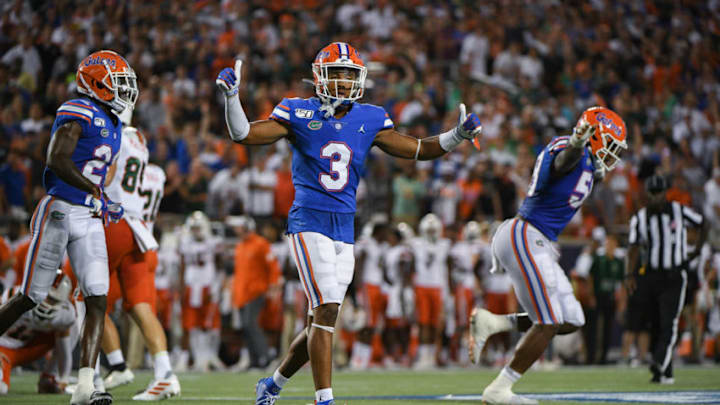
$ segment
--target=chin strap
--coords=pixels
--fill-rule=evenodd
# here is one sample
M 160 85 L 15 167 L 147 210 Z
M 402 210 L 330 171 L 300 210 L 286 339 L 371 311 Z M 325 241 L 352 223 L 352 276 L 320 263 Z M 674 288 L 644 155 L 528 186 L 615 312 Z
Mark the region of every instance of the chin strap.
M 327 99 L 323 99 L 322 104 L 319 108 L 320 111 L 324 112 L 324 118 L 327 119 L 334 116 L 336 108 L 341 105 L 343 101 L 339 99 L 331 102 Z

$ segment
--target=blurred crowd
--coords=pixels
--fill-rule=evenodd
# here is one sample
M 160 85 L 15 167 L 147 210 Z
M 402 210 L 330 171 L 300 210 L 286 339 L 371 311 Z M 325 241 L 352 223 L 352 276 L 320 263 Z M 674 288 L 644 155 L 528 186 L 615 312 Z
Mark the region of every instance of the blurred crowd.
M 267 223 L 278 236 L 294 195 L 286 143 L 250 148 L 232 144 L 227 135 L 221 94 L 213 86 L 216 74 L 239 58 L 244 60 L 240 97 L 250 120 L 265 119 L 283 97 L 311 97 L 315 92 L 304 80 L 311 77 L 310 64 L 318 50 L 331 41 L 346 41 L 358 49 L 369 69 L 365 102 L 384 106 L 400 131 L 422 138 L 454 126 L 460 100 L 479 115 L 484 126 L 482 139 L 464 145 L 437 162 L 416 162 L 393 159 L 374 149 L 358 193 L 357 233 L 366 222 L 380 218 L 392 224 L 403 223 L 414 229 L 425 214 L 435 213 L 446 228 L 460 227 L 472 219 L 484 224 L 514 216 L 526 192 L 536 154 L 556 135 L 568 134 L 585 107 L 604 104 L 619 113 L 627 124 L 629 145 L 622 162 L 593 193 L 566 231 L 565 237 L 591 239 L 593 229 L 602 226 L 611 234 L 623 235 L 630 215 L 643 203 L 643 180 L 655 172 L 671 178 L 670 197 L 703 212 L 713 229 L 720 229 L 720 48 L 720 1 L 624 1 L 600 0 L 572 3 L 551 0 L 494 2 L 357 0 L 328 2 L 314 0 L 234 1 L 14 1 L 3 2 L 0 23 L 0 218 L 4 229 L 11 218 L 23 222 L 44 193 L 42 177 L 45 152 L 56 107 L 74 96 L 74 74 L 79 61 L 96 49 L 112 49 L 125 56 L 137 73 L 140 91 L 133 122 L 147 138 L 152 161 L 162 166 L 168 178 L 158 220 L 160 229 L 170 230 L 197 209 L 219 223 L 234 215 L 252 216 L 261 230 Z

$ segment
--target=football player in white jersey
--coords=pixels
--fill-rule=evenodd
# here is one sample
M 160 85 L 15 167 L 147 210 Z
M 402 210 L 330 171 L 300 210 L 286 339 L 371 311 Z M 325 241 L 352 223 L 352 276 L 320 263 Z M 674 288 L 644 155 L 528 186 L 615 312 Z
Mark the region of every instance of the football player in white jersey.
M 436 349 L 441 330 L 444 310 L 444 296 L 447 292 L 448 286 L 448 256 L 450 248 L 450 241 L 442 236 L 442 224 L 439 218 L 434 214 L 428 214 L 421 219 L 419 226 L 420 237 L 414 239 L 411 243 L 415 266 L 415 288 L 416 316 L 420 329 L 420 345 L 418 353 L 418 359 L 415 365 L 415 369 L 426 369 L 434 367 L 436 358 Z
M 408 321 L 409 315 L 405 304 L 404 293 L 409 290 L 411 294 L 412 254 L 400 231 L 395 227 L 387 232 L 387 247 L 385 255 L 384 278 L 386 283 L 384 287 L 387 295 L 387 306 L 385 314 L 386 324 L 386 350 L 389 356 L 386 360 L 386 365 L 392 366 L 401 362 L 407 350 L 407 343 L 410 339 Z
M 452 337 L 453 341 L 460 348 L 458 359 L 462 365 L 468 357 L 468 348 L 465 337 L 468 330 L 468 320 L 474 305 L 474 294 L 477 286 L 476 281 L 475 269 L 478 258 L 473 241 L 468 238 L 468 226 L 464 228 L 462 234 L 458 225 L 448 226 L 447 237 L 453 242 L 449 252 L 451 293 L 454 298 L 454 316 L 456 324 L 456 330 Z M 477 226 L 476 222 L 471 221 L 468 225 L 473 224 Z
M 154 361 L 154 377 L 145 390 L 134 396 L 134 400 L 160 400 L 181 394 L 177 377 L 173 374 L 167 349 L 167 340 L 163 328 L 156 315 L 155 277 L 154 272 L 157 265 L 157 243 L 149 226 L 143 219 L 153 202 L 159 205 L 159 199 L 148 199 L 152 192 L 145 184 L 149 153 L 144 136 L 135 128 L 131 126 L 132 110 L 128 109 L 120 117 L 125 124 L 115 175 L 107 188 L 110 198 L 123 204 L 126 214 L 120 222 L 106 228 L 106 236 L 111 272 L 116 271 L 120 289 L 112 287 L 115 278 L 111 276 L 111 283 L 108 308 L 113 308 L 112 301 L 119 298 L 114 292 L 121 291 L 124 310 L 128 312 L 139 327 Z M 131 382 L 135 376 L 126 366 L 121 349 L 119 335 L 113 322 L 106 316 L 103 349 L 110 365 L 110 372 L 105 379 L 106 390 Z M 154 187 L 164 179 L 164 172 L 160 179 L 154 179 Z
M 78 340 L 71 337 L 70 330 L 76 320 L 77 312 L 71 301 L 72 283 L 68 277 L 58 270 L 58 274 L 45 299 L 32 310 L 24 313 L 7 332 L 0 336 L 0 394 L 7 394 L 10 386 L 10 374 L 13 367 L 28 364 L 42 357 L 49 351 L 54 349 L 58 372 L 58 388 L 54 393 L 58 393 L 68 379 L 72 366 L 72 356 L 73 340 Z M 0 300 L 0 304 L 5 304 L 21 287 L 15 287 L 5 291 Z M 55 382 L 54 376 L 50 379 Z
M 359 300 L 364 307 L 366 315 L 365 327 L 360 330 L 353 346 L 350 366 L 355 369 L 361 370 L 368 368 L 372 355 L 372 341 L 377 333 L 382 332 L 377 328 L 382 324 L 381 320 L 384 316 L 388 298 L 382 290 L 383 278 L 383 259 L 386 247 L 385 242 L 387 230 L 387 225 L 382 223 L 369 223 L 369 235 L 360 238 L 355 246 L 356 256 L 356 267 L 359 271 L 356 277 L 362 281 Z
M 217 270 L 218 266 L 220 241 L 212 235 L 210 223 L 204 212 L 194 211 L 186 221 L 178 248 L 181 260 L 180 269 L 181 285 L 183 289 L 182 304 L 183 347 L 185 351 L 179 362 L 181 366 L 186 368 L 188 347 L 192 353 L 195 368 L 200 370 L 207 369 L 217 354 L 212 349 L 215 330 L 219 330 L 220 319 L 219 310 L 219 286 L 216 282 L 218 278 Z
M 150 231 L 153 231 L 161 201 L 164 195 L 164 188 L 166 180 L 166 175 L 163 169 L 159 166 L 153 163 L 149 163 L 145 167 L 142 184 L 139 194 L 144 198 L 144 203 L 142 209 L 142 218 Z

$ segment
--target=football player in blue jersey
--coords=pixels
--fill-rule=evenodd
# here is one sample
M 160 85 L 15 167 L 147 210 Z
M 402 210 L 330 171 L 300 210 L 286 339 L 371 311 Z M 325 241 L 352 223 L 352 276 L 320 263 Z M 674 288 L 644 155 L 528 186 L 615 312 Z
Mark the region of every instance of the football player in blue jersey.
M 491 404 L 537 404 L 536 400 L 517 395 L 512 392 L 512 386 L 541 355 L 555 335 L 570 333 L 583 326 L 585 321 L 581 306 L 575 297 L 567 277 L 558 263 L 559 254 L 552 244 L 591 192 L 594 183 L 617 165 L 620 153 L 627 148 L 625 123 L 616 113 L 604 107 L 591 107 L 583 113 L 570 136 L 556 137 L 543 149 L 537 159 L 527 195 L 516 217 L 501 224 L 492 240 L 493 271 L 504 269 L 510 275 L 518 301 L 528 313 L 504 315 L 493 314 L 484 309 L 476 308 L 471 316 L 470 348 L 472 361 L 477 363 L 487 338 L 496 333 L 508 331 L 514 328 L 526 333 L 520 341 L 510 362 L 483 392 L 483 402 Z
M 133 108 L 138 95 L 135 73 L 124 58 L 112 51 L 103 50 L 91 54 L 80 63 L 77 72 L 77 90 L 83 97 L 65 102 L 58 108 L 47 153 L 47 165 L 43 174 L 43 180 L 47 195 L 39 201 L 31 221 L 32 238 L 25 264 L 21 292 L 0 309 L 0 334 L 4 333 L 22 314 L 44 300 L 67 251 L 85 301 L 86 317 L 83 331 L 78 386 L 71 398 L 71 404 L 111 404 L 112 396 L 94 390 L 93 375 L 103 330 L 109 277 L 107 252 L 104 234 L 104 224 L 108 221 L 118 221 L 123 215 L 123 208 L 109 200 L 104 192 L 104 183 L 120 147 L 122 125 L 118 115 Z
M 249 123 L 237 96 L 242 61 L 236 62 L 235 69 L 227 68 L 221 71 L 216 82 L 226 95 L 225 112 L 231 138 L 236 142 L 253 145 L 268 144 L 287 138 L 293 151 L 292 166 L 295 199 L 289 213 L 287 233 L 290 246 L 312 313 L 308 328 L 295 339 L 280 366 L 273 376 L 259 381 L 256 388 L 257 404 L 273 404 L 281 388 L 296 371 L 309 361 L 311 365 L 316 392 L 316 403 L 322 405 L 334 404 L 331 386 L 332 355 L 332 341 L 338 310 L 353 276 L 354 215 L 356 208 L 356 191 L 365 160 L 371 147 L 376 146 L 393 156 L 424 161 L 440 157 L 467 139 L 472 139 L 482 131 L 479 119 L 475 114 L 466 114 L 464 105 L 460 104 L 460 116 L 457 127 L 437 136 L 419 139 L 397 132 L 387 112 L 382 107 L 355 102 L 363 96 L 367 70 L 357 51 L 347 43 L 335 42 L 322 49 L 312 64 L 316 96 L 310 99 L 286 98 L 277 105 L 268 119 Z

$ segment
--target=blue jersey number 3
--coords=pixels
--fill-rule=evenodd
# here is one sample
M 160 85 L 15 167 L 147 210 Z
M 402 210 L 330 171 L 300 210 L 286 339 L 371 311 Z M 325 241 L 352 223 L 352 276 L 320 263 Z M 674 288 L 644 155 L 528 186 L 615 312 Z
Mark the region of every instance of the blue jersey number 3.
M 318 180 L 325 190 L 332 192 L 338 192 L 343 190 L 349 181 L 349 172 L 348 167 L 352 161 L 352 151 L 346 143 L 342 142 L 332 141 L 321 148 L 321 157 L 327 159 L 331 160 L 329 173 L 320 173 Z

